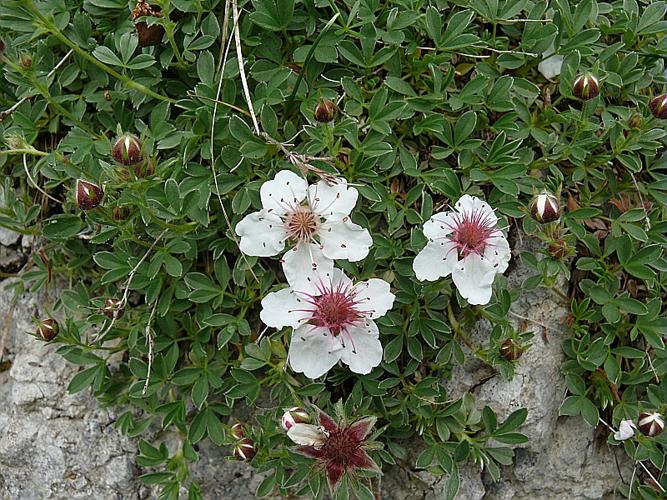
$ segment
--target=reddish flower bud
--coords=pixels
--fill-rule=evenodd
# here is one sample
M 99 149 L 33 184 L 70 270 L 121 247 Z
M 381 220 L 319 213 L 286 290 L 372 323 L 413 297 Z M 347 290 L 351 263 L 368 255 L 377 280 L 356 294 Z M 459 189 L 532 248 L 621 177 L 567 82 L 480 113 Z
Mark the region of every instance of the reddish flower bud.
M 319 101 L 316 107 L 314 112 L 314 116 L 316 120 L 323 123 L 330 122 L 334 119 L 336 114 L 337 108 L 335 103 L 328 99 L 324 99 Z
M 136 19 L 143 17 L 159 17 L 162 15 L 159 9 L 151 6 L 144 1 L 146 0 L 139 0 L 131 15 L 131 19 L 135 22 L 135 26 L 137 33 L 140 48 L 160 44 L 165 31 L 161 25 L 154 24 L 150 26 L 144 21 L 137 22 Z
M 244 461 L 250 461 L 255 455 L 255 451 L 254 444 L 252 440 L 248 438 L 243 438 L 238 440 L 233 450 L 233 454 L 236 459 Z
M 104 194 L 103 189 L 97 185 L 90 182 L 80 179 L 77 180 L 75 198 L 78 205 L 81 210 L 89 210 L 95 208 L 101 204 Z
M 596 77 L 589 73 L 580 75 L 575 78 L 572 89 L 573 94 L 580 99 L 587 100 L 594 98 L 599 95 L 599 83 Z
M 0 56 L 2 56 L 6 48 L 5 42 L 0 38 Z
M 650 413 L 648 412 L 642 412 L 639 416 L 637 426 L 641 433 L 646 436 L 653 437 L 663 432 L 664 427 L 664 420 L 661 414 L 657 412 Z
M 628 121 L 628 126 L 631 128 L 635 129 L 640 127 L 643 123 L 644 119 L 642 115 L 637 113 L 634 113 L 630 118 Z
M 115 206 L 112 211 L 112 215 L 113 219 L 117 221 L 121 221 L 126 220 L 129 215 L 130 211 L 127 207 L 121 207 Z
M 233 437 L 238 440 L 245 438 L 245 431 L 242 424 L 240 423 L 236 423 L 231 427 L 231 431 L 230 432 Z
M 118 319 L 123 315 L 124 309 L 122 306 L 121 301 L 113 298 L 106 299 L 104 307 L 101 310 L 102 313 L 110 319 Z
M 298 423 L 302 423 L 306 424 L 311 422 L 311 419 L 308 413 L 303 408 L 299 407 L 293 407 L 285 411 L 281 419 L 281 427 L 286 431 L 293 427 L 294 424 Z
M 652 113 L 656 118 L 663 119 L 667 119 L 667 94 L 662 94 L 652 99 L 649 104 L 649 107 Z
M 155 163 L 153 159 L 147 158 L 145 161 L 138 163 L 133 166 L 133 170 L 135 174 L 138 178 L 145 178 L 151 176 L 155 173 Z
M 22 69 L 27 70 L 31 68 L 33 63 L 33 60 L 31 56 L 24 54 L 22 54 L 19 59 L 19 64 Z
M 558 220 L 560 216 L 560 207 L 558 199 L 551 193 L 547 191 L 543 191 L 542 193 L 534 197 L 531 203 L 530 208 L 531 215 L 537 222 L 544 223 L 552 222 Z
M 118 163 L 129 166 L 136 165 L 143 160 L 142 145 L 137 137 L 126 132 L 125 134 L 118 138 L 113 147 L 113 158 Z
M 507 361 L 510 362 L 515 361 L 520 358 L 524 351 L 520 344 L 512 339 L 506 339 L 501 346 L 499 350 L 500 355 Z
M 58 335 L 59 331 L 59 326 L 55 319 L 48 318 L 40 321 L 37 328 L 36 333 L 39 337 L 48 342 L 54 339 Z

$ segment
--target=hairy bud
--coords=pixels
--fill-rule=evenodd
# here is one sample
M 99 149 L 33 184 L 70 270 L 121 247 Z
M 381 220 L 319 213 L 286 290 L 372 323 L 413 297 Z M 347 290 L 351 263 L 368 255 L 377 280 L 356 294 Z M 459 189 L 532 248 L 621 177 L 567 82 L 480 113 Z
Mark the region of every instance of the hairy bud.
M 54 339 L 58 335 L 59 331 L 59 326 L 57 322 L 51 318 L 40 320 L 37 328 L 36 333 L 39 337 L 48 342 Z
M 248 438 L 243 438 L 238 440 L 234 447 L 233 452 L 234 457 L 239 460 L 246 461 L 250 461 L 255 455 L 255 451 L 254 444 L 252 440 Z
M 142 145 L 137 137 L 129 133 L 126 133 L 117 139 L 113 147 L 113 157 L 116 162 L 124 165 L 131 166 L 139 164 L 143 160 Z
M 648 412 L 643 412 L 639 415 L 637 427 L 644 436 L 654 437 L 661 433 L 664 429 L 664 420 L 661 414 L 657 412 L 650 413 Z
M 667 119 L 667 94 L 662 94 L 652 99 L 649 104 L 649 107 L 652 113 L 656 118 L 663 119 Z
M 231 428 L 230 432 L 233 437 L 238 440 L 245 438 L 245 431 L 242 424 L 240 423 L 235 423 Z
M 286 410 L 281 419 L 281 426 L 285 432 L 294 426 L 294 424 L 300 423 L 307 424 L 311 422 L 311 419 L 308 413 L 303 408 L 299 407 L 293 407 L 287 410 Z
M 512 339 L 506 339 L 501 346 L 499 350 L 500 355 L 507 361 L 510 362 L 515 361 L 520 358 L 524 351 L 521 345 Z
M 324 99 L 319 101 L 316 107 L 314 112 L 314 116 L 316 120 L 323 123 L 330 122 L 334 119 L 336 114 L 337 108 L 335 103 L 328 99 Z
M 107 298 L 101 312 L 110 319 L 118 319 L 123 315 L 124 309 L 122 306 L 121 301 L 116 299 L 111 298 Z
M 589 73 L 580 75 L 575 78 L 572 89 L 573 94 L 580 99 L 587 100 L 594 98 L 599 95 L 599 82 L 597 78 Z
M 534 197 L 530 206 L 531 217 L 538 222 L 543 223 L 548 223 L 558 220 L 560 216 L 560 207 L 559 202 L 555 195 L 547 191 L 543 191 L 542 193 Z
M 93 183 L 78 178 L 76 185 L 76 189 L 75 198 L 78 205 L 81 210 L 89 210 L 95 208 L 101 204 L 104 194 L 103 189 L 99 186 Z

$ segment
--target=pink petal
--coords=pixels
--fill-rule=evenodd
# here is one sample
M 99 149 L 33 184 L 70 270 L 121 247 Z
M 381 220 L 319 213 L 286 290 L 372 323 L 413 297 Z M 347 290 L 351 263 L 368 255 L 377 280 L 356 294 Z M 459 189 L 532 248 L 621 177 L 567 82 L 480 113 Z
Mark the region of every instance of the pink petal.
M 379 468 L 363 449 L 360 448 L 354 452 L 351 458 L 350 462 L 355 468 L 380 471 Z
M 323 412 L 319 413 L 319 422 L 322 427 L 327 431 L 331 433 L 338 432 L 339 428 L 335 422 L 330 416 Z
M 295 450 L 299 453 L 305 456 L 316 459 L 320 459 L 323 457 L 323 453 L 321 449 L 318 449 L 312 446 L 298 446 Z
M 329 463 L 327 466 L 327 476 L 328 482 L 332 492 L 336 489 L 345 471 L 344 467 L 341 465 L 333 463 Z
M 376 417 L 367 417 L 356 422 L 349 426 L 345 431 L 346 435 L 352 440 L 358 442 L 362 442 L 368 434 L 374 425 L 376 421 Z

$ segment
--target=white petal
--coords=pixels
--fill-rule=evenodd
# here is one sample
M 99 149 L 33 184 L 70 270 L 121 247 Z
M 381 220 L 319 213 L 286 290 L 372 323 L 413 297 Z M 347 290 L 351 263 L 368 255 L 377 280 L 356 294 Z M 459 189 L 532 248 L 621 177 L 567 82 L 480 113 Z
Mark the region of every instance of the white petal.
M 293 331 L 289 352 L 289 363 L 295 372 L 303 373 L 307 377 L 313 379 L 320 377 L 329 371 L 340 359 L 343 351 L 340 342 L 330 334 L 328 330 L 310 325 L 303 325 Z
M 287 432 L 287 436 L 296 444 L 307 446 L 321 447 L 327 439 L 327 433 L 321 428 L 311 424 L 296 423 L 291 426 Z
M 476 254 L 470 254 L 456 265 L 452 272 L 452 278 L 460 294 L 464 298 L 472 305 L 481 305 L 489 302 L 492 294 L 492 286 L 496 273 L 495 269 L 487 259 L 483 258 Z
M 318 234 L 325 256 L 331 259 L 339 259 L 354 262 L 361 260 L 366 257 L 373 242 L 370 234 L 368 230 L 350 221 L 346 216 L 344 219 L 330 219 L 323 224 L 319 230 Z
M 239 244 L 240 250 L 247 255 L 263 257 L 273 256 L 279 254 L 284 248 L 287 234 L 283 227 L 282 221 L 278 216 L 262 210 L 262 211 L 252 213 L 243 218 L 236 226 L 235 231 L 241 238 Z
M 554 55 L 545 59 L 538 64 L 538 70 L 545 78 L 550 79 L 560 75 L 564 58 L 560 55 Z
M 330 185 L 321 179 L 317 184 L 309 186 L 309 198 L 312 210 L 325 218 L 335 215 L 342 216 L 348 216 L 356 204 L 358 196 L 358 192 L 355 188 L 347 186 L 347 181 L 341 178 L 334 184 Z
M 354 288 L 357 293 L 356 298 L 360 303 L 359 308 L 364 311 L 369 311 L 368 317 L 375 319 L 383 316 L 392 308 L 395 296 L 390 290 L 390 284 L 381 279 L 374 278 L 367 281 L 358 283 Z
M 310 304 L 306 303 L 292 288 L 286 288 L 281 290 L 267 294 L 261 301 L 262 309 L 260 313 L 260 319 L 268 326 L 276 328 L 281 328 L 287 326 L 295 328 L 300 325 L 310 317 L 310 313 L 302 311 L 309 308 Z
M 334 268 L 332 274 L 331 281 L 330 281 L 332 289 L 337 289 L 340 285 L 340 288 L 345 289 L 352 285 L 352 280 L 347 276 L 343 270 L 338 268 Z
M 496 224 L 498 220 L 493 210 L 488 203 L 479 198 L 465 194 L 457 202 L 455 206 L 458 212 L 464 213 L 481 213 L 486 221 L 491 225 Z
M 505 272 L 511 259 L 511 250 L 508 242 L 504 235 L 499 231 L 491 240 L 489 245 L 485 249 L 484 255 L 495 269 L 497 274 Z
M 443 212 L 434 214 L 428 221 L 426 221 L 423 226 L 423 232 L 426 237 L 430 239 L 439 239 L 451 234 L 452 230 L 451 228 L 456 226 L 456 218 L 449 213 L 441 213 Z
M 291 287 L 300 292 L 312 293 L 316 293 L 318 284 L 322 283 L 329 284 L 330 282 L 333 270 L 333 261 L 325 257 L 319 245 L 300 243 L 295 247 L 287 251 L 283 258 L 283 270 L 287 281 Z
M 260 189 L 260 195 L 263 208 L 269 212 L 282 215 L 286 213 L 288 207 L 298 205 L 306 198 L 308 186 L 306 180 L 294 173 L 288 170 L 283 170 L 278 172 L 273 180 L 265 182 Z
M 418 280 L 422 281 L 426 280 L 433 281 L 450 274 L 458 262 L 458 255 L 454 244 L 450 241 L 442 238 L 441 240 L 429 241 L 425 247 L 418 253 L 413 262 L 413 269 Z
M 614 438 L 619 441 L 625 440 L 630 438 L 634 436 L 635 432 L 634 433 L 635 424 L 630 420 L 622 420 L 619 425 L 619 430 L 614 433 Z
M 369 320 L 357 326 L 349 328 L 346 332 L 339 334 L 344 346 L 342 353 L 341 361 L 349 366 L 350 370 L 359 374 L 367 374 L 371 372 L 373 368 L 379 365 L 382 359 L 383 351 L 377 327 L 373 321 Z

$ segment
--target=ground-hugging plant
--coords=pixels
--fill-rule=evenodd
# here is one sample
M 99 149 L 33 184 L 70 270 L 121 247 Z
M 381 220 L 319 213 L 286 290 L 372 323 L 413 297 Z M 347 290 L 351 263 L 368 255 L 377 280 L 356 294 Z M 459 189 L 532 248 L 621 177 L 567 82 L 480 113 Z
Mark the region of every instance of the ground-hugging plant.
M 118 430 L 141 438 L 138 464 L 147 468 L 144 481 L 160 485 L 162 498 L 176 498 L 184 486 L 192 499 L 202 496 L 187 472 L 202 439 L 231 447 L 230 455 L 269 473 L 256 492 L 326 496 L 328 483 L 336 497 L 373 498 L 381 468 L 411 459 L 414 444 L 421 452 L 411 465 L 448 476 L 446 496 L 457 495 L 459 465 L 472 459 L 497 480 L 501 465 L 510 465 L 527 412 L 518 409 L 500 424 L 492 408 L 478 406 L 472 393 L 453 400 L 441 384 L 467 356 L 476 356 L 509 378 L 532 334 L 517 329 L 512 303 L 540 287 L 570 310 L 563 371 L 569 392 L 560 411 L 609 430 L 610 444 L 621 442 L 638 470 L 623 494 L 656 499 L 666 490 L 664 416 L 667 406 L 664 298 L 667 188 L 665 64 L 667 53 L 665 2 L 527 1 L 414 2 L 257 0 L 245 4 L 232 0 L 5 0 L 0 7 L 2 175 L 0 226 L 34 237 L 31 257 L 22 268 L 0 270 L 16 294 L 57 286 L 61 296 L 34 332 L 72 363 L 71 392 L 90 388 L 101 403 L 122 407 Z M 503 275 L 512 258 L 535 272 L 520 288 L 511 288 Z M 490 324 L 490 339 L 476 346 L 466 333 L 478 319 Z M 543 241 L 540 253 L 521 252 L 518 235 Z M 176 449 L 165 445 L 166 433 L 178 435 Z

